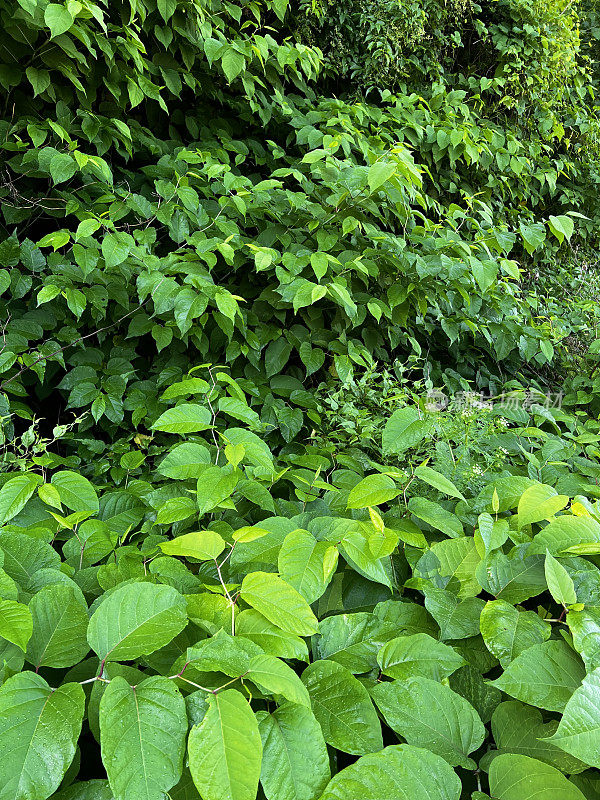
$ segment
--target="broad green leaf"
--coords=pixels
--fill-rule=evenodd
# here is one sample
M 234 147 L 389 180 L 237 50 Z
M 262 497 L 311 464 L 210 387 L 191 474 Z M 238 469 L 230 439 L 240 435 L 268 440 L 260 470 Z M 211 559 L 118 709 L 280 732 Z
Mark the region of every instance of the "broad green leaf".
M 199 515 L 204 515 L 229 498 L 236 486 L 238 479 L 238 473 L 234 472 L 229 472 L 225 469 L 215 465 L 206 468 L 197 480 L 196 498 Z
M 66 6 L 55 3 L 51 3 L 46 6 L 44 13 L 45 24 L 50 28 L 51 38 L 61 35 L 70 29 L 73 24 L 73 16 Z
M 179 434 L 195 433 L 206 430 L 211 427 L 212 420 L 212 416 L 208 408 L 192 403 L 182 403 L 162 413 L 152 426 L 153 430 Z
M 275 574 L 262 572 L 254 572 L 245 576 L 242 582 L 241 593 L 242 599 L 273 623 L 287 632 L 300 636 L 310 636 L 318 631 L 318 622 L 306 600 L 288 583 Z
M 512 604 L 518 604 L 545 591 L 547 587 L 544 568 L 544 558 L 541 554 L 527 555 L 529 546 L 527 544 L 515 548 L 507 555 L 499 550 L 489 553 L 481 562 L 476 570 L 476 577 L 483 589 L 497 598 Z
M 367 179 L 370 190 L 372 194 L 391 178 L 396 172 L 396 164 L 392 162 L 377 161 L 370 166 Z
M 381 727 L 377 714 L 366 689 L 349 671 L 339 664 L 332 661 L 323 660 L 314 662 L 303 671 L 302 680 L 309 692 L 312 704 L 312 710 L 321 727 L 326 742 L 337 749 L 350 754 L 359 755 L 380 750 L 383 746 Z
M 107 268 L 110 269 L 121 264 L 127 259 L 134 241 L 130 235 L 124 232 L 110 233 L 104 236 L 101 247 L 103 257 Z
M 123 677 L 116 677 L 111 680 L 102 696 L 99 715 L 102 758 L 115 800 L 163 800 L 166 794 L 181 778 L 188 724 L 184 700 L 172 681 L 160 676 L 152 676 L 131 687 Z
M 260 647 L 249 640 L 238 636 L 232 636 L 222 629 L 211 637 L 198 642 L 195 646 L 187 648 L 186 661 L 200 672 L 222 672 L 231 677 L 236 677 L 244 675 L 248 672 L 251 660 L 256 656 L 261 655 Z
M 195 785 L 203 800 L 255 800 L 261 771 L 262 753 L 262 744 L 257 720 L 247 701 L 242 694 L 234 689 L 227 689 L 209 698 L 209 707 L 202 722 L 192 728 L 188 741 L 189 767 Z
M 57 790 L 67 769 L 74 757 L 84 715 L 85 697 L 82 687 L 74 683 L 65 684 L 53 690 L 40 675 L 27 671 L 10 677 L 0 689 L 0 797 L 4 800 L 44 800 Z
M 54 474 L 50 483 L 58 490 L 61 502 L 73 511 L 89 512 L 94 514 L 98 514 L 99 504 L 98 497 L 96 491 L 89 480 L 75 472 L 71 471 L 61 471 Z
M 0 599 L 0 637 L 16 645 L 25 652 L 29 640 L 33 630 L 33 625 L 32 616 L 29 608 L 24 604 L 10 600 L 4 600 Z
M 187 613 L 190 620 L 211 635 L 215 634 L 222 628 L 227 631 L 232 631 L 232 614 L 237 615 L 237 606 L 231 604 L 225 596 L 206 592 L 186 595 Z
M 593 767 L 600 767 L 600 752 L 598 748 L 598 738 L 600 734 L 600 668 L 597 668 L 584 677 L 581 686 L 577 688 L 567 703 L 558 727 L 554 735 L 549 738 L 549 742 L 580 760 Z
M 543 223 L 534 223 L 527 225 L 520 223 L 520 231 L 523 238 L 526 250 L 531 254 L 544 243 L 546 236 L 546 231 Z
M 266 654 L 262 654 L 253 657 L 249 662 L 246 678 L 252 681 L 265 693 L 279 695 L 293 703 L 302 705 L 310 708 L 310 698 L 306 688 L 296 673 L 284 662 L 274 656 Z
M 400 492 L 395 483 L 389 476 L 380 473 L 376 473 L 363 478 L 350 492 L 348 498 L 348 508 L 354 509 L 365 508 L 369 506 L 376 506 L 393 500 Z
M 596 544 L 600 544 L 600 523 L 590 517 L 570 515 L 562 515 L 552 521 L 539 533 L 535 536 L 529 552 L 544 554 L 548 551 L 555 557 L 575 545 Z
M 549 638 L 551 631 L 549 623 L 545 622 L 533 611 L 520 610 L 502 600 L 488 602 L 482 611 L 480 619 L 480 627 L 483 638 L 489 650 L 500 662 L 505 669 L 518 656 L 533 645 L 540 644 Z
M 543 484 L 535 484 L 527 489 L 520 498 L 518 506 L 518 521 L 519 527 L 521 527 L 547 519 L 551 519 L 556 513 L 564 508 L 570 500 L 566 495 L 559 495 L 553 487 Z
M 0 548 L 4 555 L 3 569 L 19 586 L 27 588 L 32 577 L 37 571 L 46 568 L 60 569 L 61 563 L 59 554 L 46 542 L 29 535 L 15 532 L 0 531 Z
M 187 625 L 186 600 L 173 587 L 146 583 L 132 583 L 118 588 L 104 599 L 90 618 L 87 636 L 89 644 L 102 661 L 127 661 L 150 654 L 169 643 Z
M 225 53 L 221 57 L 221 65 L 229 83 L 230 83 L 241 73 L 245 66 L 245 60 L 244 56 L 232 47 L 228 47 Z
M 353 764 L 334 775 L 320 800 L 392 800 L 459 800 L 461 793 L 461 781 L 445 760 L 430 751 L 407 744 L 388 746 L 379 753 L 365 755 Z
M 391 589 L 392 574 L 389 565 L 389 560 L 385 561 L 374 556 L 370 547 L 369 530 L 360 529 L 351 530 L 344 535 L 338 546 L 339 551 L 350 566 L 357 572 L 369 580 L 383 584 Z
M 202 445 L 190 442 L 186 442 L 178 445 L 170 450 L 158 466 L 157 470 L 161 475 L 178 480 L 184 480 L 190 478 L 198 478 L 210 463 L 210 454 L 208 448 Z
M 66 153 L 58 153 L 52 157 L 49 168 L 53 184 L 57 185 L 71 179 L 77 171 L 77 164 L 73 157 Z
M 485 729 L 476 711 L 463 697 L 437 681 L 420 676 L 409 680 L 379 683 L 372 689 L 372 696 L 389 726 L 410 744 L 428 749 L 444 758 L 452 766 L 461 766 L 467 769 L 475 769 L 476 763 L 468 757 L 471 752 L 479 748 L 485 738 Z
M 577 603 L 577 598 L 573 581 L 564 566 L 547 551 L 545 561 L 545 573 L 549 591 L 555 601 L 565 607 Z
M 313 535 L 304 530 L 299 529 L 287 535 L 281 547 L 278 558 L 279 575 L 301 594 L 309 604 L 318 599 L 325 591 L 337 566 L 338 550 L 327 542 L 318 542 Z
M 257 714 L 263 749 L 262 767 L 260 780 L 267 800 L 318 800 L 330 780 L 330 770 L 328 753 L 320 726 L 310 709 L 298 705 L 284 704 L 271 713 L 261 711 Z
M 0 490 L 0 525 L 6 524 L 22 510 L 35 491 L 38 485 L 43 482 L 37 475 L 26 473 L 11 478 L 5 483 Z
M 574 223 L 571 217 L 564 215 L 555 216 L 551 215 L 548 220 L 548 225 L 551 231 L 562 244 L 564 239 L 570 240 L 574 230 Z
M 525 755 L 547 763 L 564 772 L 572 774 L 585 770 L 588 766 L 577 758 L 572 756 L 560 749 L 549 739 L 556 731 L 559 724 L 558 719 L 544 723 L 542 713 L 534 708 L 513 700 L 500 703 L 494 712 L 491 721 L 493 737 L 499 751 Z
M 163 553 L 174 556 L 190 557 L 201 560 L 208 560 L 215 559 L 221 554 L 225 547 L 225 542 L 219 534 L 211 530 L 188 533 L 167 542 L 163 542 L 159 545 Z
M 455 498 L 463 500 L 465 499 L 461 492 L 457 488 L 454 484 L 443 475 L 437 471 L 425 465 L 420 465 L 415 470 L 414 474 L 420 479 L 437 489 L 441 492 Z
M 422 418 L 415 406 L 407 406 L 394 412 L 386 423 L 383 433 L 382 443 L 383 453 L 387 455 L 392 454 L 399 455 L 420 443 L 425 436 L 429 428 L 428 421 Z
M 337 662 L 354 674 L 365 673 L 377 668 L 377 654 L 385 643 L 395 638 L 402 629 L 401 624 L 384 622 L 373 614 L 363 612 L 350 614 L 338 614 L 327 617 L 320 622 L 319 629 L 320 635 L 316 642 L 316 651 L 320 658 L 325 658 Z
M 464 532 L 462 524 L 456 515 L 446 510 L 439 504 L 425 498 L 416 496 L 409 499 L 408 507 L 411 513 L 419 519 L 423 521 L 452 538 L 463 537 Z
M 500 677 L 493 682 L 495 686 L 512 697 L 530 705 L 550 711 L 562 712 L 571 696 L 584 678 L 585 670 L 577 654 L 564 641 L 548 641 L 530 647 L 524 651 L 511 662 Z
M 426 587 L 425 592 L 425 607 L 438 624 L 440 628 L 440 638 L 444 640 L 469 638 L 478 634 L 480 629 L 480 616 L 485 604 L 483 600 L 475 597 L 468 597 L 462 600 L 450 591 Z
M 161 524 L 170 525 L 176 522 L 188 519 L 193 516 L 197 512 L 196 504 L 192 498 L 188 496 L 182 496 L 169 499 L 159 508 L 156 517 L 157 524 Z
M 421 676 L 440 681 L 448 676 L 467 663 L 452 647 L 437 641 L 425 633 L 418 633 L 413 635 L 397 637 L 386 643 L 379 651 L 377 658 L 382 673 L 392 678 L 402 680 L 416 676 Z
M 40 667 L 48 667 L 61 668 L 73 666 L 83 659 L 90 649 L 86 636 L 88 624 L 88 611 L 72 586 L 59 583 L 46 586 L 34 595 L 30 602 L 29 607 L 33 621 L 33 632 L 27 648 L 27 660 L 36 667 L 36 671 Z
M 88 781 L 77 781 L 63 789 L 55 795 L 52 796 L 52 800 L 115 800 L 107 780 L 97 779 L 93 779 Z
M 236 619 L 236 634 L 243 637 L 247 638 L 262 648 L 265 652 L 278 657 L 288 659 L 308 660 L 308 649 L 305 641 L 299 637 L 281 629 L 258 612 L 251 608 L 241 611 Z
M 523 755 L 509 754 L 502 754 L 493 759 L 489 773 L 490 789 L 493 797 L 499 800 L 586 800 L 582 792 L 555 768 L 538 760 Z

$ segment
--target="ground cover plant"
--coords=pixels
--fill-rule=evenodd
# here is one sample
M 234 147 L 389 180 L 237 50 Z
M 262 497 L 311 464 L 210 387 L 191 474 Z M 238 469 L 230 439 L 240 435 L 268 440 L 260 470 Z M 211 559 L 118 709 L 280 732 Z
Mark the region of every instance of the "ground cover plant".
M 557 2 L 318 2 L 190 0 L 65 1 L 0 0 L 0 202 L 0 800 L 391 800 L 597 800 L 600 796 L 600 408 L 598 282 L 597 13 L 594 5 Z

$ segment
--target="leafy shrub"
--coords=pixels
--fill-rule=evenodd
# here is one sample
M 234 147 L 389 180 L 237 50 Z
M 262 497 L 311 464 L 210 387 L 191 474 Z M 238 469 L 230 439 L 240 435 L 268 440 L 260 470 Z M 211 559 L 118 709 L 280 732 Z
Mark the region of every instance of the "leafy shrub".
M 235 428 L 215 440 L 202 430 L 200 407 L 182 402 L 175 422 L 165 414 L 156 427 L 178 437 L 156 461 L 135 448 L 121 455 L 120 468 L 128 477 L 120 487 L 91 483 L 76 471 L 56 468 L 49 481 L 33 470 L 5 474 L 0 494 L 2 685 L 0 689 L 2 784 L 6 797 L 142 797 L 253 798 L 260 780 L 266 797 L 352 797 L 353 780 L 363 780 L 374 798 L 392 790 L 399 769 L 405 791 L 444 792 L 449 799 L 486 784 L 502 800 L 507 775 L 527 775 L 537 788 L 552 780 L 574 795 L 598 766 L 592 724 L 584 710 L 595 696 L 595 610 L 600 593 L 596 555 L 600 546 L 600 513 L 594 500 L 599 466 L 581 452 L 598 431 L 559 411 L 536 406 L 496 437 L 509 446 L 506 465 L 487 472 L 479 491 L 463 479 L 464 489 L 417 457 L 420 446 L 440 423 L 407 404 L 389 416 L 381 435 L 389 467 L 370 462 L 364 473 L 341 454 L 333 461 L 317 446 L 282 469 L 264 443 L 247 429 Z M 109 780 L 100 778 L 100 757 Z M 541 438 L 543 447 L 523 448 Z
M 600 782 L 596 735 L 600 528 L 597 311 L 593 266 L 597 235 L 597 130 L 574 8 L 560 4 L 323 4 L 310 10 L 284 1 L 142 0 L 104 3 L 0 0 L 1 145 L 0 324 L 0 799 L 5 800 L 255 800 L 411 799 L 527 800 L 539 791 L 595 800 Z M 343 96 L 332 97 L 332 47 L 337 41 L 341 81 Z M 582 10 L 583 40 L 593 38 L 593 12 Z M 563 290 L 581 263 L 579 281 L 566 301 Z M 525 80 L 527 58 L 540 66 L 534 81 Z M 565 394 L 558 405 L 545 403 L 548 390 Z

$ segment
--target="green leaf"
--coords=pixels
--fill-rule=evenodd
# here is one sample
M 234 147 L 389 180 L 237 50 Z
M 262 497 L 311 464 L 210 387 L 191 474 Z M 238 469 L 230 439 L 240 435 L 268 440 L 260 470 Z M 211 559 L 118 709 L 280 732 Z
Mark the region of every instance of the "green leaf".
M 251 659 L 261 654 L 259 647 L 251 641 L 238 636 L 232 636 L 223 630 L 218 630 L 211 638 L 202 640 L 194 646 L 187 649 L 186 661 L 200 672 L 222 672 L 232 677 L 239 677 L 247 673 Z
M 241 73 L 245 66 L 245 60 L 244 56 L 232 47 L 228 47 L 224 54 L 221 57 L 221 64 L 226 77 L 229 84 Z
M 39 570 L 46 568 L 60 569 L 61 563 L 59 554 L 48 544 L 44 541 L 25 534 L 5 531 L 0 531 L 0 548 L 4 554 L 4 570 L 16 583 L 23 587 L 27 587 L 33 575 Z
M 257 715 L 263 748 L 262 768 L 260 780 L 267 800 L 318 800 L 330 780 L 330 770 L 328 753 L 321 729 L 311 710 L 298 705 L 284 704 L 270 714 L 261 710 Z
M 249 663 L 246 677 L 253 682 L 265 693 L 279 695 L 293 703 L 305 706 L 310 709 L 310 699 L 307 689 L 294 671 L 286 664 L 274 656 L 266 654 L 261 654 L 253 657 Z
M 88 614 L 87 609 L 73 587 L 65 584 L 54 584 L 46 586 L 36 593 L 30 602 L 29 607 L 33 620 L 33 632 L 27 648 L 27 660 L 37 668 L 44 667 L 63 668 L 73 666 L 83 659 L 89 651 L 89 645 L 86 638 L 88 623 Z
M 225 547 L 225 542 L 219 534 L 213 531 L 208 530 L 185 534 L 167 542 L 162 542 L 159 545 L 163 553 L 174 556 L 190 557 L 201 560 L 208 560 L 215 559 L 221 554 Z
M 565 215 L 553 216 L 551 215 L 548 220 L 548 225 L 551 231 L 561 244 L 565 238 L 569 241 L 574 231 L 574 223 L 571 217 Z
M 108 233 L 103 239 L 101 247 L 102 253 L 107 269 L 111 269 L 123 263 L 127 258 L 130 252 L 133 242 L 133 238 L 128 234 L 124 233 Z
M 352 509 L 365 508 L 369 506 L 376 506 L 387 502 L 395 498 L 400 492 L 392 478 L 386 475 L 379 473 L 375 473 L 364 478 L 350 491 L 348 499 L 348 508 Z
M 308 648 L 304 640 L 280 628 L 271 622 L 258 612 L 253 609 L 246 609 L 237 616 L 235 628 L 237 635 L 247 638 L 262 648 L 265 652 L 280 658 L 304 660 L 308 661 Z
M 51 160 L 49 167 L 52 182 L 57 185 L 66 181 L 73 177 L 77 171 L 77 164 L 73 157 L 66 153 L 56 153 Z
M 377 655 L 383 645 L 390 640 L 395 638 L 399 632 L 406 632 L 400 622 L 396 621 L 392 624 L 383 621 L 373 614 L 364 612 L 349 614 L 338 614 L 327 617 L 320 622 L 319 629 L 320 635 L 316 643 L 317 652 L 320 658 L 326 658 L 337 662 L 355 674 L 368 672 L 378 667 Z
M 436 529 L 453 538 L 463 536 L 464 532 L 462 524 L 458 518 L 452 513 L 448 511 L 438 504 L 426 498 L 416 496 L 410 498 L 408 506 L 411 513 L 419 519 Z
M 51 38 L 61 35 L 70 29 L 74 21 L 71 12 L 65 6 L 54 3 L 51 3 L 46 6 L 44 13 L 44 20 L 46 24 L 50 29 L 51 33 Z
M 475 769 L 476 763 L 468 757 L 471 752 L 479 748 L 485 738 L 485 729 L 476 711 L 463 697 L 437 681 L 422 677 L 379 683 L 372 689 L 372 696 L 389 726 L 410 744 L 428 749 L 444 758 L 452 766 L 461 766 L 467 769 Z
M 372 194 L 391 178 L 396 172 L 396 164 L 391 162 L 378 161 L 370 166 L 367 179 L 370 190 Z
M 238 473 L 234 472 L 229 472 L 219 466 L 213 465 L 206 468 L 201 474 L 197 482 L 196 499 L 200 516 L 204 515 L 229 498 L 236 486 L 238 479 Z
M 143 583 L 132 583 L 118 588 L 104 599 L 90 618 L 87 637 L 90 645 L 102 661 L 128 661 L 153 652 L 169 643 L 187 625 L 186 601 L 173 587 Z
M 262 744 L 257 720 L 247 701 L 239 691 L 227 689 L 209 698 L 209 708 L 201 723 L 193 727 L 190 733 L 188 745 L 190 771 L 195 785 L 203 800 L 255 800 L 261 771 L 262 753 Z
M 577 654 L 563 641 L 548 641 L 530 647 L 514 659 L 505 670 L 501 677 L 492 682 L 495 686 L 514 698 L 533 706 L 551 711 L 562 712 L 572 694 L 584 678 L 585 670 Z
M 422 441 L 426 434 L 429 426 L 426 419 L 421 418 L 418 410 L 411 405 L 394 412 L 386 423 L 383 433 L 382 446 L 384 455 L 402 455 L 405 451 L 414 447 Z
M 581 686 L 577 688 L 567 703 L 557 731 L 547 740 L 556 746 L 592 767 L 600 767 L 600 752 L 598 748 L 598 738 L 600 734 L 600 668 L 597 668 L 584 677 Z
M 425 607 L 438 624 L 440 628 L 440 638 L 445 640 L 469 638 L 478 634 L 480 625 L 480 616 L 484 606 L 484 601 L 475 597 L 468 597 L 462 601 L 450 591 L 427 587 L 425 591 Z
M 318 631 L 318 622 L 306 600 L 291 586 L 275 574 L 262 572 L 254 572 L 245 576 L 242 582 L 240 595 L 242 599 L 273 623 L 287 632 L 300 636 L 310 636 Z
M 160 13 L 165 23 L 170 19 L 175 12 L 177 7 L 177 0 L 157 0 L 157 6 Z
M 519 610 L 503 600 L 488 601 L 482 611 L 480 619 L 480 627 L 482 636 L 489 651 L 500 661 L 504 669 L 519 655 L 534 645 L 542 643 L 549 638 L 551 631 L 549 623 L 545 622 L 533 611 Z
M 401 800 L 459 800 L 461 793 L 461 784 L 459 778 L 445 760 L 428 750 L 404 744 L 386 747 L 381 752 L 364 756 L 334 776 L 321 797 L 321 800 Z
M 33 623 L 31 613 L 29 609 L 26 605 L 10 600 L 4 600 L 0 599 L 0 637 L 16 645 L 25 652 L 27 645 L 32 633 L 33 627 Z
M 453 483 L 440 473 L 433 469 L 425 465 L 420 465 L 415 470 L 414 474 L 420 479 L 437 489 L 441 492 L 461 500 L 466 500 L 462 494 Z
M 219 411 L 242 421 L 251 427 L 256 429 L 260 427 L 260 418 L 257 412 L 249 407 L 248 404 L 238 398 L 228 397 L 220 399 L 218 405 Z
M 187 519 L 197 513 L 196 504 L 192 498 L 187 496 L 168 499 L 158 510 L 156 517 L 156 523 L 169 525 Z
M 558 719 L 544 723 L 542 713 L 536 709 L 516 701 L 501 702 L 494 711 L 491 721 L 493 737 L 499 751 L 525 755 L 547 763 L 563 772 L 572 773 L 580 772 L 588 768 L 585 763 L 560 749 L 549 738 L 555 733 L 559 725 Z
M 57 790 L 67 769 L 74 757 L 84 715 L 85 697 L 82 687 L 74 683 L 64 684 L 56 689 L 51 689 L 42 677 L 32 672 L 23 672 L 9 678 L 0 689 L 0 787 L 2 800 L 45 800 Z
M 421 676 L 440 681 L 448 676 L 467 663 L 452 647 L 437 641 L 425 633 L 418 633 L 411 635 L 397 637 L 386 643 L 379 651 L 377 660 L 383 674 L 393 678 L 402 680 L 416 676 Z
M 26 71 L 26 75 L 34 90 L 34 97 L 46 91 L 50 86 L 50 75 L 47 69 L 40 69 L 33 67 L 27 67 Z
M 523 755 L 509 754 L 502 754 L 493 759 L 489 770 L 490 789 L 493 797 L 499 800 L 587 800 L 581 791 L 556 769 L 540 761 Z
M 310 694 L 313 712 L 321 727 L 326 742 L 337 749 L 350 754 L 359 755 L 380 750 L 383 746 L 381 727 L 376 712 L 366 689 L 347 669 L 335 662 L 323 660 L 314 662 L 302 673 L 302 680 Z
M 61 471 L 54 474 L 51 481 L 51 485 L 57 489 L 62 503 L 67 506 L 70 510 L 88 512 L 97 514 L 99 509 L 99 501 L 96 491 L 88 479 L 72 471 Z
M 26 473 L 11 478 L 5 483 L 0 490 L 0 525 L 6 524 L 22 510 L 35 491 L 38 485 L 43 482 L 37 475 Z
M 532 253 L 544 243 L 546 236 L 546 230 L 543 223 L 534 223 L 527 225 L 520 223 L 520 231 L 524 241 L 525 248 L 530 255 Z
M 76 242 L 83 238 L 91 236 L 101 227 L 101 222 L 94 218 L 88 218 L 81 221 L 78 225 L 75 235 L 75 240 Z
M 565 607 L 577 603 L 577 598 L 573 580 L 563 565 L 547 551 L 545 562 L 545 573 L 549 591 L 555 601 Z
M 329 583 L 337 565 L 338 555 L 337 549 L 329 543 L 317 541 L 313 535 L 304 530 L 299 529 L 287 535 L 281 547 L 278 558 L 279 575 L 303 596 L 309 605 L 322 596 Z
M 177 433 L 182 434 L 199 432 L 211 428 L 212 416 L 208 408 L 192 403 L 183 403 L 162 413 L 152 426 L 153 430 L 161 431 L 169 433 Z
M 188 726 L 185 703 L 179 691 L 169 679 L 161 676 L 152 676 L 131 687 L 123 677 L 116 677 L 111 680 L 102 696 L 99 714 L 102 758 L 115 799 L 163 800 L 166 794 L 179 780 L 182 773 L 185 742 Z
M 557 512 L 565 507 L 569 501 L 568 497 L 564 495 L 559 495 L 554 488 L 543 484 L 534 484 L 525 491 L 519 500 L 518 509 L 518 523 L 520 527 L 547 519 L 551 519 Z

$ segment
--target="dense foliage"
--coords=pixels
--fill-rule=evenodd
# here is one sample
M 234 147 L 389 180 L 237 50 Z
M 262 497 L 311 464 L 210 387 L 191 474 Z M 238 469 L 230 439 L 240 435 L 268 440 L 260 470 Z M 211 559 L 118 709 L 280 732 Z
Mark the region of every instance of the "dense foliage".
M 0 0 L 0 202 L 0 800 L 391 800 L 598 800 L 600 705 L 600 349 L 597 258 L 600 223 L 596 43 L 600 33 L 596 8 L 554 0 L 409 0 L 301 0 L 99 0 Z

